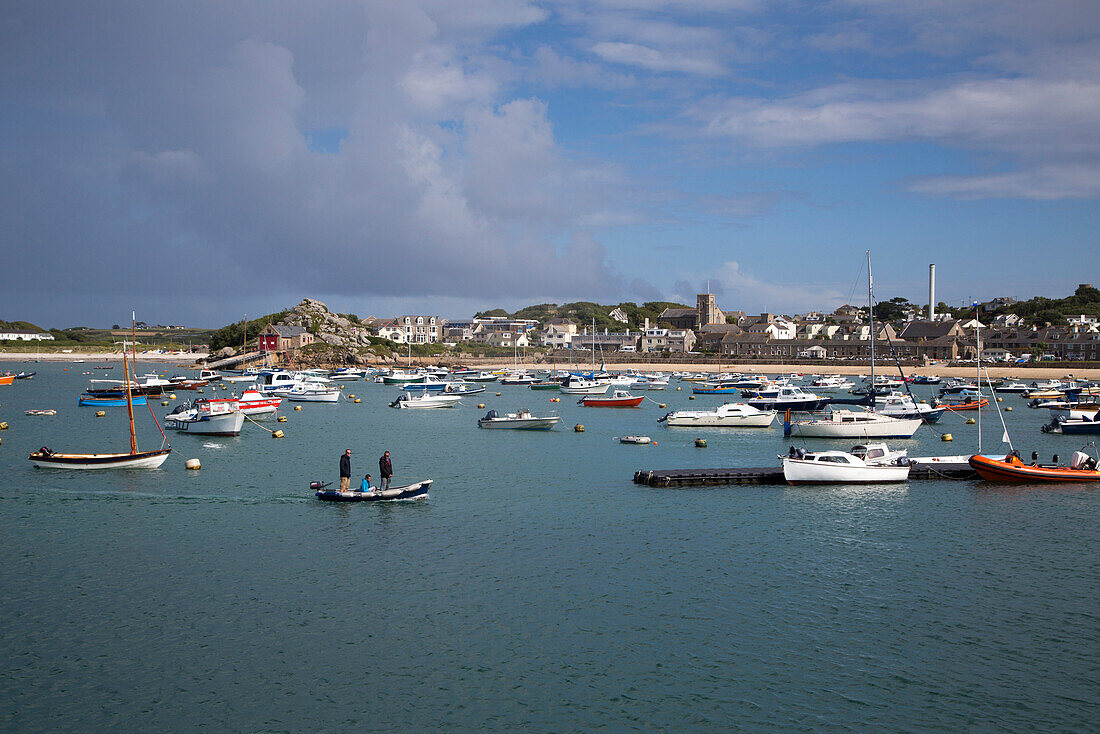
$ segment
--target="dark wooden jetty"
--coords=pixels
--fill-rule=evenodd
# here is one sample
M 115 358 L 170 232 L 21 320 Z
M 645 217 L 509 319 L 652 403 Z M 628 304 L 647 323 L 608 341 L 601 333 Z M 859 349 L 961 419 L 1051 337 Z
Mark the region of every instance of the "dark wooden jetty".
M 643 470 L 635 472 L 633 480 L 635 484 L 665 488 L 737 485 L 780 485 L 785 484 L 782 467 L 759 467 L 657 470 Z M 915 466 L 910 469 L 909 480 L 954 479 L 977 479 L 976 473 L 969 469 L 931 469 Z

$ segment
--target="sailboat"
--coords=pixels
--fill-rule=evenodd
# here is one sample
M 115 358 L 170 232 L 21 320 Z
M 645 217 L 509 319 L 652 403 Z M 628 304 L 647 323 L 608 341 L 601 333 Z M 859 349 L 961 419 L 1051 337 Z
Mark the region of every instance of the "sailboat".
M 130 449 L 127 453 L 79 454 L 56 453 L 46 446 L 30 454 L 29 459 L 38 468 L 80 469 L 84 470 L 129 468 L 140 469 L 152 469 L 159 468 L 167 458 L 172 448 L 164 443 L 160 449 L 149 451 L 138 451 L 133 411 L 133 400 L 130 388 L 129 365 L 125 348 L 122 353 L 124 358 L 125 392 L 129 423 Z M 136 315 L 132 327 L 136 335 Z M 136 350 L 134 356 L 136 361 Z
M 898 418 L 875 412 L 875 389 L 870 390 L 870 411 L 855 411 L 848 409 L 832 409 L 825 418 L 796 422 L 784 421 L 784 436 L 857 439 L 911 438 L 924 421 L 921 417 L 907 418 Z M 870 361 L 871 370 L 870 385 L 875 386 L 875 347 L 873 285 L 869 250 L 867 254 L 869 311 L 870 321 Z

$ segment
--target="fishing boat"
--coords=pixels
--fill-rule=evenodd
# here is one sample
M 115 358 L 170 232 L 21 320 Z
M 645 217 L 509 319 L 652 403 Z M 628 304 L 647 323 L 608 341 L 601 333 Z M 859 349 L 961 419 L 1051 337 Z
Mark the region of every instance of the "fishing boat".
M 444 394 L 455 395 L 469 395 L 481 393 L 486 391 L 485 385 L 479 384 L 475 385 L 462 382 L 450 382 L 444 389 Z
M 7 374 L 5 375 L 0 375 L 0 386 L 7 385 L 12 385 L 16 378 L 16 374 Z
M 503 385 L 531 385 L 539 382 L 539 378 L 525 372 L 514 372 L 500 378 L 499 382 Z
M 510 413 L 503 415 L 499 415 L 496 410 L 489 410 L 484 418 L 478 420 L 478 427 L 484 429 L 544 430 L 550 430 L 562 420 L 560 416 L 554 415 L 540 417 L 533 415 L 528 409 L 521 409 L 515 413 Z
M 367 374 L 366 370 L 349 367 L 342 367 L 333 371 L 330 375 L 333 380 L 348 381 L 355 381 L 365 379 Z
M 31 379 L 37 374 L 36 371 L 28 372 L 23 371 L 15 374 L 15 379 Z
M 1100 475 L 1095 458 L 1082 451 L 1076 451 L 1071 457 L 1070 466 L 1025 464 L 1014 451 L 1002 459 L 996 459 L 978 454 L 970 458 L 969 463 L 982 479 L 993 482 L 1028 483 L 1075 483 L 1100 481 Z
M 388 374 L 381 376 L 382 382 L 386 384 L 410 384 L 423 382 L 425 378 L 425 374 L 414 374 L 399 370 L 393 370 Z
M 126 453 L 74 454 L 55 452 L 45 446 L 33 453 L 28 457 L 36 468 L 74 469 L 88 470 L 109 469 L 158 469 L 172 452 L 162 432 L 164 442 L 161 448 L 151 451 L 138 451 L 133 412 L 133 398 L 128 385 L 129 367 L 127 355 L 124 349 L 124 371 L 127 376 L 124 393 L 129 419 L 130 451 Z M 136 321 L 132 321 L 132 329 L 136 332 Z
M 940 383 L 942 379 L 938 376 L 932 375 L 915 375 L 912 379 L 913 384 L 924 385 L 936 385 Z
M 498 380 L 499 376 L 493 372 L 485 371 L 480 371 L 473 375 L 464 377 L 464 380 L 472 382 L 488 383 Z
M 692 394 L 736 394 L 740 392 L 740 388 L 738 388 L 732 383 L 704 383 L 692 385 Z
M 437 394 L 429 392 L 424 392 L 418 395 L 414 395 L 409 392 L 405 392 L 390 404 L 390 408 L 410 409 L 448 408 L 453 407 L 462 399 L 463 395 Z
M 330 483 L 311 482 L 310 489 L 314 491 L 316 497 L 320 500 L 338 502 L 367 502 L 413 500 L 427 499 L 429 489 L 434 480 L 429 479 L 407 485 L 390 487 L 388 490 L 376 489 L 366 492 L 351 490 L 342 492 L 337 489 L 328 489 Z
M 531 383 L 528 387 L 532 390 L 539 390 L 556 391 L 560 390 L 561 385 L 559 382 L 551 381 L 538 381 L 540 382 Z
M 767 427 L 771 425 L 777 413 L 775 410 L 760 410 L 745 403 L 726 403 L 712 410 L 682 410 L 671 412 L 657 421 L 664 422 L 671 427 Z
M 615 390 L 611 396 L 589 395 L 581 398 L 577 404 L 587 407 L 624 408 L 637 408 L 644 400 L 646 396 L 634 396 L 626 390 Z
M 832 393 L 850 391 L 855 387 L 855 383 L 840 376 L 823 376 L 815 379 L 811 381 L 809 386 L 816 392 L 823 393 Z
M 244 414 L 239 410 L 235 399 L 200 399 L 191 404 L 181 404 L 164 418 L 165 428 L 200 435 L 235 436 L 240 434 L 245 418 Z
M 637 390 L 647 390 L 652 391 L 667 390 L 669 382 L 667 378 L 643 375 L 636 378 L 629 386 L 630 389 Z
M 871 463 L 850 452 L 836 451 L 807 452 L 793 448 L 789 455 L 782 457 L 784 479 L 790 484 L 821 484 L 844 483 L 872 484 L 892 482 L 903 482 L 907 480 L 910 468 L 908 463 L 897 465 L 882 465 Z

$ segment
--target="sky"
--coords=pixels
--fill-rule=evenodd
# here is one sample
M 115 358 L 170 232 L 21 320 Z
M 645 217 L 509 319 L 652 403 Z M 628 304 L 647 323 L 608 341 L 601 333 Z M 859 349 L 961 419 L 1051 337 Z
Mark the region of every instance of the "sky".
M 0 318 L 54 327 L 119 324 L 134 310 L 141 321 L 211 327 L 288 308 L 308 296 L 336 311 L 377 316 L 428 313 L 461 319 L 483 309 L 551 302 L 676 300 L 690 303 L 709 288 L 724 309 L 788 314 L 866 302 L 865 252 L 871 251 L 876 297 L 926 302 L 928 263 L 937 264 L 937 299 L 954 306 L 999 296 L 1067 296 L 1082 282 L 1100 282 L 1100 8 L 1094 1 L 938 0 L 577 0 L 223 1 L 9 0 L 0 9 Z

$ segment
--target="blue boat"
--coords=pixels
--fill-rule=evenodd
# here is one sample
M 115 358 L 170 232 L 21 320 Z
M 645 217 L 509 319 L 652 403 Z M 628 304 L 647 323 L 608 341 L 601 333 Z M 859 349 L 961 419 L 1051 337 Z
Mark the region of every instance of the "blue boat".
M 80 396 L 77 405 L 84 406 L 111 407 L 125 407 L 127 403 L 125 395 L 121 393 L 117 395 L 93 395 L 85 393 Z M 147 398 L 143 395 L 133 395 L 131 399 L 133 405 L 147 405 Z

